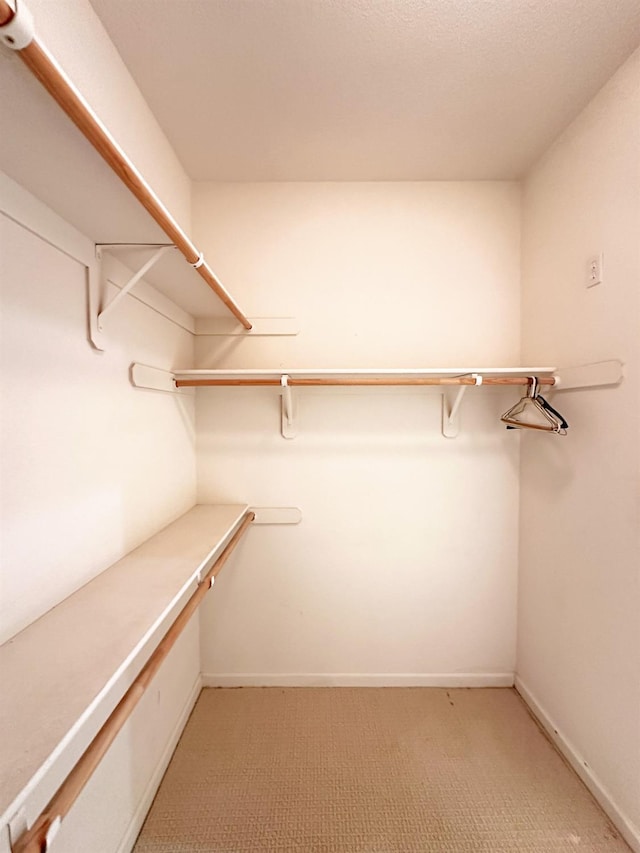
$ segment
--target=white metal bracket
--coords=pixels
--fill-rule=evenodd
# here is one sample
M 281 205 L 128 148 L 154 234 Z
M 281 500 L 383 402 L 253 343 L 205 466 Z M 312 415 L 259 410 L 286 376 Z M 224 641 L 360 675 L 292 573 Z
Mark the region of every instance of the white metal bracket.
M 131 290 L 169 249 L 176 248 L 172 245 L 165 245 L 157 248 L 145 263 L 128 281 L 120 290 L 102 309 L 98 315 L 98 327 L 99 331 L 103 331 L 103 324 L 104 320 Z
M 207 567 L 200 570 L 197 574 L 196 578 L 196 582 L 198 586 L 203 583 L 205 577 L 210 568 L 210 564 Z M 215 581 L 215 577 L 212 575 L 209 579 L 207 588 L 210 589 L 214 586 Z
M 104 350 L 104 341 L 103 336 L 105 319 L 133 288 L 149 271 L 167 251 L 176 247 L 172 244 L 97 244 L 95 250 L 100 273 L 98 277 L 90 275 L 89 289 L 90 334 L 92 342 L 97 349 Z M 106 283 L 102 279 L 102 259 L 103 251 L 112 248 L 124 248 L 133 246 L 140 248 L 147 248 L 155 250 L 151 256 L 136 273 L 132 276 L 112 299 L 105 304 Z
M 9 821 L 9 836 L 11 848 L 15 845 L 17 841 L 28 829 L 26 810 L 26 806 L 22 805 Z
M 262 525 L 295 525 L 300 523 L 302 519 L 302 514 L 300 509 L 296 507 L 250 507 L 250 510 L 256 515 L 253 524 Z
M 196 336 L 249 337 L 294 336 L 299 335 L 299 323 L 295 318 L 287 317 L 277 318 L 273 317 L 249 318 L 252 328 L 248 331 L 235 318 L 199 317 L 196 321 Z
M 573 367 L 559 368 L 554 374 L 555 383 L 550 390 L 557 391 L 565 391 L 583 388 L 592 388 L 619 385 L 624 377 L 623 362 L 616 359 Z
M 19 51 L 27 47 L 34 39 L 35 33 L 33 17 L 23 0 L 15 0 L 15 8 L 14 13 L 10 20 L 0 28 L 0 38 L 5 46 L 16 51 Z
M 287 439 L 292 439 L 296 437 L 297 433 L 297 429 L 294 422 L 295 416 L 295 408 L 292 390 L 289 384 L 289 378 L 286 374 L 281 377 L 281 432 L 283 437 Z
M 451 391 L 444 391 L 442 397 L 442 433 L 445 438 L 456 438 L 459 432 L 460 420 L 459 413 L 461 404 L 465 393 L 468 386 L 462 385 L 457 388 L 454 396 Z M 474 373 L 470 375 L 474 378 L 476 386 L 482 385 L 483 381 L 482 375 Z
M 175 393 L 187 393 L 190 389 L 177 389 L 174 374 L 170 371 L 138 363 L 132 363 L 130 370 L 130 376 L 132 384 L 136 387 L 151 390 Z

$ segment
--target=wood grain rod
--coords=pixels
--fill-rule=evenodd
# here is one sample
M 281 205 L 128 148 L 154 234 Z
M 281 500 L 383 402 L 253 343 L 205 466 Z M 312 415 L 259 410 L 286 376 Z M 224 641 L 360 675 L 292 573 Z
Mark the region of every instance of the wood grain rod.
M 0 0 L 0 26 L 3 26 L 11 21 L 14 16 L 13 10 L 4 0 Z
M 211 586 L 211 579 L 218 575 L 255 516 L 254 512 L 248 512 L 235 533 L 210 569 L 198 585 L 195 591 L 128 690 L 73 769 L 34 824 L 32 828 L 23 833 L 12 846 L 13 853 L 44 853 L 47 849 L 47 836 L 52 825 L 66 816 L 115 738 L 129 717 L 148 686 Z
M 288 385 L 292 387 L 301 386 L 462 386 L 473 386 L 477 383 L 473 377 L 363 377 L 299 378 L 289 377 Z M 189 378 L 187 379 L 176 379 L 176 387 L 196 387 L 261 386 L 278 387 L 282 385 L 280 379 L 256 378 Z M 523 386 L 529 384 L 529 377 L 483 377 L 482 386 Z M 550 386 L 555 384 L 554 376 L 537 379 L 539 385 Z
M 200 260 L 200 253 L 154 193 L 143 177 L 75 89 L 45 48 L 34 38 L 29 45 L 17 52 L 26 65 L 120 179 L 143 206 L 168 237 L 183 254 L 187 262 L 193 265 Z M 203 262 L 196 270 L 223 303 L 248 331 L 253 327 L 250 322 L 207 264 Z M 0 27 L 8 23 L 13 17 L 13 12 L 4 0 L 0 0 Z

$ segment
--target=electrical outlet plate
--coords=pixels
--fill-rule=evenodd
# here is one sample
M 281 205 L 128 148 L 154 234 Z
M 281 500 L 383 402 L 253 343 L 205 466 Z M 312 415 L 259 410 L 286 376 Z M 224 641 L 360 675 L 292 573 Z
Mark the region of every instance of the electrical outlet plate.
M 589 288 L 601 284 L 603 280 L 603 254 L 602 252 L 589 258 L 587 268 L 587 274 L 586 287 Z

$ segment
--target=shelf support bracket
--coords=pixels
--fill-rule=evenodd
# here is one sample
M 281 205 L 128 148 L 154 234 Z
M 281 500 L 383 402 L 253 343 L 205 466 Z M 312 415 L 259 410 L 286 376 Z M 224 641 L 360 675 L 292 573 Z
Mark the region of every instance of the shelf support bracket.
M 176 248 L 174 244 L 95 244 L 95 254 L 97 262 L 97 271 L 89 270 L 88 290 L 89 294 L 89 328 L 91 343 L 99 350 L 104 350 L 104 320 L 168 250 Z M 107 283 L 103 280 L 102 269 L 103 250 L 134 247 L 153 249 L 153 254 L 108 303 L 103 305 Z
M 442 433 L 445 438 L 456 438 L 459 432 L 460 420 L 459 413 L 462 401 L 468 386 L 461 384 L 453 397 L 446 390 L 442 396 Z M 474 378 L 476 387 L 483 384 L 483 377 L 479 374 L 474 373 L 470 375 Z
M 297 435 L 297 431 L 294 420 L 295 416 L 293 395 L 291 387 L 289 384 L 289 375 L 281 375 L 281 431 L 283 438 L 292 439 Z
M 621 383 L 624 377 L 624 365 L 622 361 L 617 359 L 608 360 L 574 367 L 560 368 L 554 373 L 555 383 L 550 390 L 555 391 L 566 391 L 584 388 L 591 388 L 611 386 L 615 386 Z
M 168 245 L 159 247 L 146 262 L 129 280 L 121 289 L 105 306 L 98 314 L 98 330 L 103 332 L 103 323 L 106 316 L 113 311 L 113 310 L 132 289 L 169 249 L 176 248 L 172 245 Z
M 193 389 L 179 389 L 176 387 L 175 376 L 171 371 L 138 363 L 133 363 L 130 368 L 130 376 L 131 382 L 134 387 L 177 394 L 183 394 Z
M 302 519 L 302 511 L 297 507 L 249 507 L 255 516 L 253 524 L 258 525 L 296 525 L 300 523 Z

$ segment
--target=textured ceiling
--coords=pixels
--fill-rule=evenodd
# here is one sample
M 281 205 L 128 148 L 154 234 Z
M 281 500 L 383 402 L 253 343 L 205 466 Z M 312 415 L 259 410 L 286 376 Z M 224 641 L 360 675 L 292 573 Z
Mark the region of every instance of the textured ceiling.
M 90 0 L 192 179 L 226 181 L 507 179 L 520 177 L 640 42 L 640 0 Z

